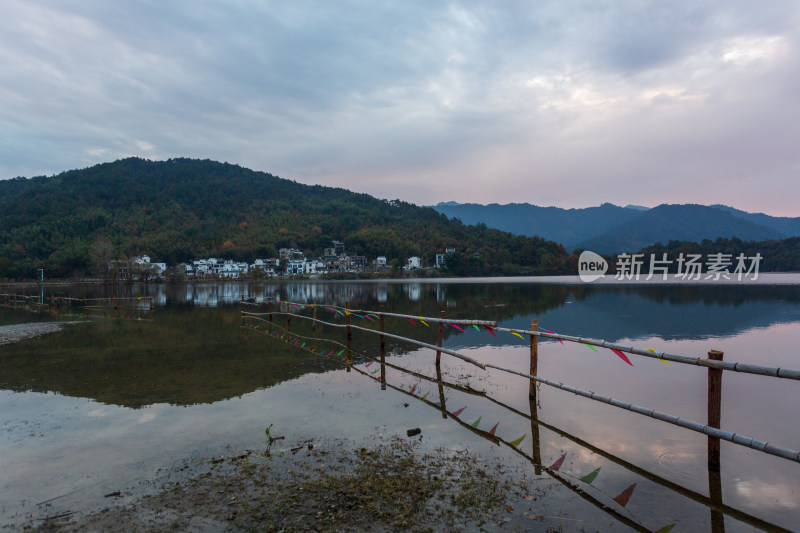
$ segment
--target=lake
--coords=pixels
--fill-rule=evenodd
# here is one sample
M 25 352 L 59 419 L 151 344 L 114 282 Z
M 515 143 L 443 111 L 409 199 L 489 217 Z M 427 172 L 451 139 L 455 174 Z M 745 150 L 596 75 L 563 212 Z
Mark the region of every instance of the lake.
M 87 309 L 81 301 L 60 309 L 59 319 L 82 321 L 60 332 L 0 347 L 0 522 L 11 526 L 64 511 L 89 512 L 109 504 L 104 495 L 120 490 L 126 500 L 153 490 L 171 468 L 190 458 L 265 447 L 265 426 L 292 442 L 338 438 L 357 446 L 420 427 L 423 447 L 463 450 L 530 472 L 530 482 L 551 487 L 547 513 L 557 513 L 565 530 L 652 531 L 674 524 L 672 531 L 800 530 L 800 464 L 722 441 L 720 473 L 707 471 L 707 436 L 540 384 L 535 404 L 528 399 L 529 380 L 493 369 L 483 370 L 443 353 L 439 386 L 433 351 L 387 338 L 385 366 L 378 375 L 379 337 L 355 330 L 352 337 L 353 364 L 349 368 L 336 356 L 347 342 L 344 327 L 325 326 L 314 332 L 309 321 L 294 318 L 285 341 L 270 336 L 266 305 L 243 306 L 250 314 L 242 327 L 242 298 L 255 305 L 270 298 L 377 312 L 382 304 L 388 312 L 414 316 L 497 321 L 500 327 L 527 330 L 534 318 L 544 330 L 703 358 L 712 350 L 723 351 L 725 360 L 800 370 L 800 275 L 761 275 L 758 281 L 738 284 L 579 283 L 573 278 L 347 282 L 200 283 L 181 285 L 138 285 L 109 288 L 85 285 L 32 287 L 26 294 L 90 299 L 115 297 L 120 308 Z M 543 338 L 539 342 L 538 376 L 702 423 L 707 421 L 707 369 L 632 355 L 630 367 L 610 350 Z M 727 372 L 723 375 L 721 428 L 796 450 L 800 449 L 800 384 L 794 380 Z M 525 373 L 529 371 L 529 341 L 510 334 L 465 326 L 444 328 L 443 346 L 479 361 Z M 386 331 L 436 345 L 437 324 L 387 316 Z M 54 319 L 50 315 L 0 307 L 0 325 Z M 343 326 L 344 314 L 318 306 L 318 319 Z M 275 331 L 286 335 L 286 319 L 273 305 Z M 353 325 L 376 329 L 375 319 L 353 317 Z M 152 313 L 138 298 L 152 298 Z M 309 306 L 292 312 L 311 317 Z

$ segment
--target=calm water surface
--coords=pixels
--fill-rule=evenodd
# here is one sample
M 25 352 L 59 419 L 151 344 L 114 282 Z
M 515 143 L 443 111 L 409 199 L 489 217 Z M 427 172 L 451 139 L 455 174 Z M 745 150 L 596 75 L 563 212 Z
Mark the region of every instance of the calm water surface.
M 572 519 L 561 522 L 566 529 L 653 531 L 675 523 L 674 531 L 800 530 L 800 464 L 722 442 L 720 474 L 707 472 L 707 437 L 542 385 L 536 406 L 529 403 L 526 379 L 492 370 L 484 371 L 443 354 L 440 389 L 431 352 L 406 343 L 387 342 L 387 361 L 416 373 L 386 367 L 386 389 L 376 381 L 378 366 L 355 355 L 353 368 L 276 340 L 255 329 L 241 327 L 240 298 L 260 302 L 269 297 L 377 310 L 424 316 L 497 320 L 500 326 L 526 329 L 535 318 L 543 329 L 694 356 L 720 349 L 726 360 L 800 369 L 800 277 L 767 277 L 758 285 L 629 285 L 487 280 L 431 283 L 298 283 L 157 285 L 119 288 L 112 294 L 97 286 L 45 288 L 43 296 L 153 298 L 154 313 L 118 312 L 116 318 L 102 317 L 99 309 L 64 331 L 0 348 L 0 523 L 11 524 L 68 511 L 87 512 L 109 504 L 103 495 L 120 490 L 129 498 L 154 489 L 172 467 L 186 459 L 265 448 L 264 429 L 269 424 L 291 444 L 303 439 L 341 439 L 361 447 L 420 426 L 425 447 L 463 450 L 504 461 L 517 472 L 528 472 L 532 485 L 549 487 L 546 512 Z M 700 422 L 706 421 L 707 372 L 703 369 L 632 356 L 633 368 L 607 350 L 541 339 L 538 374 L 543 377 Z M 723 379 L 722 428 L 793 449 L 800 449 L 800 389 L 795 381 L 725 372 Z M 528 342 L 506 333 L 446 328 L 444 345 L 479 360 L 527 373 L 529 362 Z M 324 355 L 346 342 L 343 328 L 323 327 L 314 346 L 310 324 L 295 318 L 291 331 Z M 402 319 L 387 319 L 387 331 L 436 343 L 436 329 Z M 52 319 L 22 310 L 0 308 L 0 325 Z M 378 357 L 377 336 L 355 332 L 353 350 Z M 613 499 L 634 483 L 634 491 L 625 507 Z M 320 309 L 318 318 L 343 325 L 342 316 Z M 554 474 L 533 465 L 551 465 L 564 454 L 564 462 Z M 246 323 L 266 328 L 265 318 L 250 317 Z M 591 484 L 579 479 L 600 468 Z M 64 315 L 86 313 L 78 307 L 61 311 Z M 374 328 L 375 324 L 359 318 L 354 324 Z

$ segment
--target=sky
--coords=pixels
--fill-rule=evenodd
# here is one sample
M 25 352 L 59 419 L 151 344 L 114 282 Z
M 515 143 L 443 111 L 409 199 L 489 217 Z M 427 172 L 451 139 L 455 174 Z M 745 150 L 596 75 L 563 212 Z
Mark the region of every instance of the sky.
M 0 18 L 0 178 L 54 174 L 132 156 L 156 160 L 186 157 L 224 161 L 304 183 L 327 185 L 423 205 L 446 201 L 485 203 L 524 202 L 570 208 L 612 203 L 652 206 L 664 203 L 720 203 L 779 216 L 800 216 L 800 4 L 796 0 L 644 1 L 629 0 L 456 2 L 416 1 L 214 1 L 2 0 Z

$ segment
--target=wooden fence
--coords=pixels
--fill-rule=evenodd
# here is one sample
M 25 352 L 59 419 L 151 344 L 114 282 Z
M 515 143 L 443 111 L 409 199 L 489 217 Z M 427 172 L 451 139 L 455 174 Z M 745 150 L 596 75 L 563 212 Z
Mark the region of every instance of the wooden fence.
M 105 318 L 143 320 L 153 320 L 154 304 L 150 296 L 136 297 L 78 298 L 69 297 L 14 294 L 0 294 L 0 307 L 19 309 L 34 312 L 46 313 L 56 316 L 72 317 Z
M 638 531 L 650 531 L 635 521 L 599 500 L 554 469 L 543 464 L 539 444 L 539 426 L 544 427 L 673 492 L 709 507 L 713 524 L 718 523 L 727 515 L 764 531 L 789 531 L 781 527 L 724 504 L 720 477 L 720 439 L 795 462 L 800 462 L 800 452 L 720 429 L 722 377 L 724 371 L 742 372 L 783 379 L 800 379 L 800 371 L 749 364 L 724 362 L 722 352 L 711 350 L 706 358 L 691 357 L 620 345 L 601 340 L 569 336 L 539 329 L 537 320 L 533 320 L 530 329 L 522 330 L 499 327 L 495 321 L 458 319 L 447 319 L 445 311 L 441 311 L 439 317 L 426 317 L 386 312 L 382 304 L 378 310 L 352 309 L 349 303 L 342 306 L 315 303 L 311 304 L 272 300 L 256 303 L 242 300 L 242 327 L 284 339 L 319 355 L 340 356 L 346 352 L 344 359 L 348 371 L 353 369 L 380 382 L 382 389 L 388 387 L 410 395 L 441 411 L 443 418 L 451 418 L 470 431 L 497 444 L 505 444 L 528 459 L 538 474 L 544 471 L 591 503 L 621 522 Z M 702 495 L 625 461 L 550 424 L 539 420 L 536 406 L 537 382 L 707 435 L 708 441 L 709 496 Z M 539 336 L 611 349 L 630 364 L 625 353 L 708 368 L 708 424 L 702 424 L 544 379 L 537 375 Z M 443 331 L 445 326 L 463 330 L 462 326 L 487 329 L 492 332 L 505 332 L 530 340 L 530 374 L 478 361 L 461 353 L 442 347 Z M 530 383 L 529 392 L 530 414 L 526 414 L 473 389 L 444 381 L 440 369 L 440 360 L 442 352 L 482 369 L 492 368 L 528 379 Z M 459 419 L 459 411 L 448 411 L 444 388 L 482 397 L 530 421 L 533 444 L 530 456 L 518 448 L 519 442 L 509 442 Z M 385 338 L 389 338 L 436 351 L 436 379 L 403 368 L 386 361 Z M 386 382 L 386 368 L 391 368 L 437 384 L 440 401 L 434 402 Z M 437 345 L 386 332 L 386 317 L 438 325 Z M 352 343 L 353 330 L 379 336 L 379 358 L 353 350 Z M 317 327 L 321 326 L 347 329 L 346 344 L 319 337 Z M 292 319 L 309 320 L 313 322 L 312 337 L 298 336 L 291 331 Z M 376 377 L 355 366 L 354 360 L 379 362 L 380 376 Z M 343 348 L 338 354 L 317 350 L 320 341 L 337 344 Z M 345 320 L 344 324 L 323 320 L 318 317 L 318 310 L 326 310 Z M 353 318 L 371 322 L 371 328 L 353 324 Z M 300 337 L 308 340 L 310 344 L 300 343 Z M 312 315 L 302 314 L 310 310 Z
M 719 468 L 719 440 L 723 440 L 800 463 L 800 451 L 790 449 L 720 429 L 722 373 L 726 370 L 800 381 L 800 371 L 750 364 L 723 362 L 723 353 L 715 350 L 709 351 L 707 359 L 671 354 L 616 344 L 601 340 L 589 339 L 539 330 L 537 321 L 533 319 L 530 330 L 522 330 L 498 327 L 495 321 L 463 319 L 447 319 L 443 310 L 438 317 L 422 317 L 411 315 L 385 312 L 383 305 L 379 310 L 351 309 L 348 302 L 344 307 L 324 304 L 303 304 L 268 300 L 260 305 L 242 300 L 242 326 L 247 318 L 261 318 L 268 316 L 268 322 L 273 323 L 273 313 L 284 315 L 290 328 L 292 318 L 311 320 L 316 324 L 337 328 L 346 328 L 349 345 L 354 330 L 380 336 L 382 350 L 385 345 L 385 338 L 395 339 L 435 351 L 437 367 L 442 353 L 455 357 L 484 370 L 491 368 L 530 379 L 529 397 L 535 398 L 536 392 L 535 384 L 539 383 L 643 415 L 707 435 L 715 445 L 709 448 L 709 468 Z M 538 337 L 543 337 L 607 348 L 613 351 L 630 364 L 626 353 L 704 367 L 708 367 L 708 424 L 703 424 L 542 378 L 538 376 Z M 487 363 L 482 363 L 457 351 L 442 347 L 442 328 L 444 324 L 457 327 L 469 326 L 510 333 L 521 337 L 528 336 L 530 340 L 530 370 L 529 374 Z M 410 338 L 385 332 L 385 317 L 391 317 L 435 323 L 439 326 L 438 344 L 434 345 Z M 318 319 L 316 311 L 321 308 L 341 314 L 346 320 L 346 324 L 333 323 Z M 352 324 L 353 317 L 360 318 L 375 317 L 379 326 L 378 330 Z M 259 313 L 244 311 L 247 305 L 254 307 L 267 306 L 267 313 Z M 296 312 L 307 308 L 314 310 L 311 317 Z M 282 306 L 278 311 L 273 312 L 271 307 L 274 303 Z

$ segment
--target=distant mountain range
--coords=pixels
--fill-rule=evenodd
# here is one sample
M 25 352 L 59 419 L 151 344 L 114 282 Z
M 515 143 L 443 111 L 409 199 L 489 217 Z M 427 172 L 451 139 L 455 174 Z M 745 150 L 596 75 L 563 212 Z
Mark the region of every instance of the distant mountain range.
M 424 265 L 434 265 L 437 255 L 453 247 L 457 251 L 446 256 L 446 270 L 437 273 L 452 276 L 542 275 L 572 274 L 577 270 L 577 256 L 568 252 L 582 247 L 603 254 L 637 251 L 660 242 L 671 250 L 688 250 L 693 244 L 708 238 L 716 246 L 743 248 L 764 254 L 770 249 L 773 271 L 800 271 L 800 237 L 800 218 L 779 218 L 717 205 L 661 205 L 651 209 L 639 206 L 620 207 L 609 203 L 582 209 L 564 209 L 523 204 L 487 205 L 443 203 L 433 209 L 395 200 L 384 200 L 338 188 L 305 185 L 231 164 L 181 158 L 159 161 L 130 158 L 47 177 L 0 179 L 0 279 L 33 279 L 41 268 L 49 278 L 104 275 L 109 259 L 147 254 L 155 261 L 172 265 L 204 257 L 218 257 L 240 261 L 276 257 L 280 248 L 299 248 L 312 258 L 321 255 L 333 240 L 346 242 L 347 251 L 370 259 L 383 256 L 396 267 L 416 255 Z M 697 244 L 707 252 L 710 242 Z M 717 244 L 717 239 L 740 238 Z
M 490 227 L 521 235 L 549 235 L 548 239 L 561 243 L 567 248 L 574 248 L 578 243 L 604 233 L 641 215 L 642 211 L 632 208 L 624 208 L 608 203 L 595 207 L 575 209 L 565 209 L 554 207 L 541 207 L 525 203 L 515 203 L 503 205 L 497 204 L 482 205 L 478 204 L 460 204 L 453 202 L 436 204 L 433 208 L 451 218 L 458 218 L 465 224 L 473 224 L 483 223 Z
M 561 243 L 568 249 L 588 249 L 599 253 L 632 252 L 659 242 L 680 241 L 700 242 L 704 239 L 730 238 L 736 237 L 745 241 L 777 240 L 800 235 L 800 218 L 774 217 L 761 213 L 748 213 L 728 206 L 718 205 L 706 206 L 694 204 L 665 204 L 652 208 L 630 205 L 622 207 L 607 203 L 594 207 L 578 209 L 565 209 L 554 207 L 541 207 L 525 203 L 500 205 L 460 204 L 454 202 L 439 203 L 433 208 L 451 218 L 457 218 L 466 224 L 485 224 L 490 227 L 521 235 L 538 236 Z

